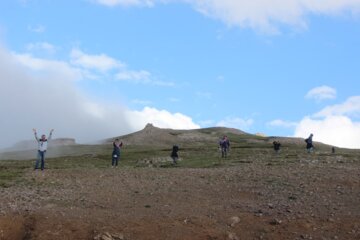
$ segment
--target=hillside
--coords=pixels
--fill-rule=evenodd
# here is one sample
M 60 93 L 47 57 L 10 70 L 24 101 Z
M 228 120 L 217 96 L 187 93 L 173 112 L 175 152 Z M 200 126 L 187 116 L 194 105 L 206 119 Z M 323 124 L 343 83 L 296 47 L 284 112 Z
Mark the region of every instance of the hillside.
M 135 149 L 141 147 L 145 149 L 151 148 L 156 149 L 170 149 L 175 143 L 183 148 L 207 148 L 210 146 L 216 149 L 220 138 L 225 135 L 229 137 L 232 148 L 240 148 L 245 149 L 247 148 L 272 149 L 272 142 L 276 140 L 281 142 L 282 148 L 289 149 L 301 149 L 305 147 L 304 140 L 300 138 L 280 137 L 264 137 L 247 133 L 237 129 L 221 127 L 217 127 L 189 130 L 179 130 L 159 128 L 151 124 L 147 124 L 144 129 L 133 133 L 121 136 L 117 136 L 100 141 L 96 144 L 90 145 L 76 144 L 74 139 L 69 138 L 65 139 L 54 139 L 49 145 L 49 150 L 47 154 L 48 158 L 67 156 L 95 155 L 100 153 L 104 155 L 106 151 L 110 152 L 109 147 L 114 139 L 119 138 L 124 144 L 125 148 L 131 148 Z M 34 159 L 36 155 L 36 141 L 23 141 L 17 144 L 12 148 L 4 152 L 0 153 L 0 159 L 15 159 L 19 160 L 24 159 Z M 331 146 L 317 142 L 315 142 L 316 149 L 331 152 Z M 21 150 L 18 150 L 19 146 Z
M 220 137 L 231 134 L 239 136 L 246 136 L 251 137 L 251 135 L 237 129 L 217 127 L 191 130 L 179 130 L 158 128 L 151 124 L 147 124 L 144 129 L 127 135 L 115 137 L 110 139 L 107 139 L 102 142 L 107 143 L 113 142 L 114 138 L 118 138 L 122 140 L 126 145 L 149 146 L 170 146 L 174 144 L 185 145 L 202 145 L 212 143 L 217 143 Z
M 296 145 L 304 145 L 304 140 L 300 138 L 280 137 L 266 137 L 250 134 L 240 130 L 232 128 L 220 127 L 216 127 L 188 130 L 179 130 L 159 128 L 151 124 L 147 124 L 144 129 L 127 135 L 114 137 L 101 141 L 101 143 L 107 144 L 112 142 L 116 138 L 121 139 L 126 145 L 147 146 L 170 146 L 173 144 L 178 144 L 184 146 L 199 146 L 211 144 L 217 144 L 219 140 L 222 136 L 227 135 L 233 143 L 247 143 L 252 144 L 256 143 L 263 144 L 268 144 L 276 140 L 280 141 L 285 144 Z M 322 146 L 326 146 L 323 144 L 318 142 Z
M 144 130 L 120 137 L 124 143 L 119 168 L 111 168 L 111 138 L 96 145 L 80 145 L 50 147 L 44 172 L 33 170 L 35 154 L 34 150 L 6 153 L 5 159 L 13 158 L 22 160 L 0 160 L 0 240 L 11 240 L 35 239 L 40 240 L 85 239 L 104 240 L 148 240 L 159 239 L 192 240 L 214 239 L 225 240 L 248 239 L 360 239 L 359 201 L 360 191 L 360 150 L 337 149 L 334 155 L 329 146 L 315 142 L 315 153 L 307 154 L 303 139 L 262 137 L 245 133 L 235 129 L 215 128 L 188 130 L 159 129 L 149 124 Z M 228 135 L 231 141 L 231 149 L 227 158 L 221 158 L 216 141 L 223 135 Z M 180 145 L 180 159 L 177 165 L 172 164 L 170 157 L 171 146 L 175 143 Z M 277 155 L 272 148 L 272 142 L 275 138 L 283 143 L 282 151 Z

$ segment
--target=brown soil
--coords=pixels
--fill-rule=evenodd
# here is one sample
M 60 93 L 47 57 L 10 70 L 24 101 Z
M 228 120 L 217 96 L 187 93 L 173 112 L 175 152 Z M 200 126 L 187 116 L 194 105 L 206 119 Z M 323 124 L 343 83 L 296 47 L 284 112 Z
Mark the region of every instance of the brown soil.
M 0 239 L 49 239 L 53 240 L 62 239 L 211 239 L 360 239 L 360 178 L 359 163 L 329 163 L 307 162 L 282 164 L 278 162 L 268 163 L 257 163 L 253 162 L 231 167 L 204 169 L 186 169 L 178 168 L 164 169 L 142 168 L 47 170 L 43 173 L 30 171 L 26 175 L 26 181 L 8 188 L 0 189 Z

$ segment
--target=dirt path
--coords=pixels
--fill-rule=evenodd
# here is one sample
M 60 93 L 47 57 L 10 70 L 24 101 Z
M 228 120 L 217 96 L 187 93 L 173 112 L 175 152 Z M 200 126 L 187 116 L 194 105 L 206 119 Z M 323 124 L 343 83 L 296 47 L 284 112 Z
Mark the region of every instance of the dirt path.
M 47 170 L 44 175 L 29 170 L 26 175 L 26 182 L 9 188 L 0 189 L 0 239 L 176 239 L 360 239 L 360 163 L 305 163 L 273 164 L 247 163 L 232 167 L 201 169 L 191 169 L 173 168 L 167 169 L 139 168 Z

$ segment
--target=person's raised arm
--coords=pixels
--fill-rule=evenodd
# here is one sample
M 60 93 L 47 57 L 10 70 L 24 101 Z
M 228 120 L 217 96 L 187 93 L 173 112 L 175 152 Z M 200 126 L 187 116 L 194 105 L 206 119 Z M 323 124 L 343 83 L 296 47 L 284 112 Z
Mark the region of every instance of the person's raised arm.
M 52 128 L 49 134 L 48 140 L 51 140 L 53 131 L 55 130 L 53 129 Z
M 35 128 L 33 130 L 36 141 L 39 141 L 37 134 L 37 132 Z

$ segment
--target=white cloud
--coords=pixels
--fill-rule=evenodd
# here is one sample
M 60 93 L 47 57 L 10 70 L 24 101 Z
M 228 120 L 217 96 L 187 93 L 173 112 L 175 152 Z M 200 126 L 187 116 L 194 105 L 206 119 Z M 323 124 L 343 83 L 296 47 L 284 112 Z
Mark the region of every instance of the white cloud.
M 207 99 L 211 99 L 212 97 L 212 93 L 208 92 L 204 92 L 198 91 L 200 92 L 196 92 L 196 96 L 200 98 Z
M 343 103 L 326 107 L 312 116 L 304 117 L 297 126 L 294 135 L 297 137 L 306 137 L 310 132 L 314 133 L 316 140 L 322 142 L 332 145 L 349 148 L 360 148 L 360 121 L 355 119 L 360 116 L 360 96 L 352 96 Z
M 171 113 L 165 110 L 159 110 L 155 108 L 146 107 L 141 111 L 133 111 L 127 112 L 127 115 L 131 117 L 130 125 L 131 124 L 133 128 L 139 128 L 143 126 L 148 123 L 152 123 L 158 127 L 178 129 L 193 129 L 200 128 L 200 126 L 194 123 L 191 118 L 183 114 L 179 113 Z
M 127 71 L 122 71 L 116 74 L 116 79 L 119 80 L 129 80 L 135 83 L 148 83 L 152 81 L 150 79 L 151 75 L 152 74 L 147 71 L 142 70 L 138 71 L 133 71 L 129 70 Z
M 314 99 L 318 101 L 320 101 L 328 99 L 335 99 L 337 94 L 337 90 L 333 88 L 328 86 L 322 86 L 311 89 L 306 95 L 305 98 L 310 99 Z
M 101 75 L 106 76 L 107 79 L 111 79 L 121 81 L 127 81 L 136 84 L 146 84 L 167 87 L 171 87 L 175 85 L 173 82 L 161 81 L 155 79 L 149 71 L 143 70 L 133 70 L 129 69 L 127 65 L 121 61 L 111 57 L 104 54 L 93 55 L 85 53 L 79 49 L 73 49 L 70 54 L 70 63 L 75 66 L 82 69 L 88 77 L 96 79 L 101 78 Z
M 215 125 L 221 127 L 225 127 L 236 128 L 242 130 L 247 130 L 253 125 L 254 121 L 253 119 L 245 119 L 234 117 L 236 118 L 230 117 L 228 117 L 220 121 Z
M 351 148 L 360 148 L 360 122 L 356 122 L 352 121 L 349 117 L 343 116 L 328 116 L 322 119 L 315 119 L 310 117 L 306 117 L 300 122 L 295 131 L 294 137 L 307 137 L 310 133 L 314 133 L 314 140 L 340 147 Z
M 279 119 L 277 119 L 272 121 L 266 124 L 273 127 L 292 128 L 296 127 L 298 123 L 294 122 L 286 121 Z
M 171 87 L 175 86 L 175 83 L 171 82 L 164 81 L 154 80 L 150 72 L 143 70 L 136 71 L 124 69 L 120 71 L 115 75 L 115 79 L 121 81 L 127 81 L 136 84 L 147 84 L 151 85 L 167 87 Z
M 34 57 L 30 54 L 24 54 L 12 53 L 11 58 L 19 64 L 26 68 L 24 70 L 30 70 L 34 72 L 40 73 L 44 75 L 48 74 L 62 76 L 64 81 L 71 80 L 79 80 L 84 78 L 85 72 L 79 69 L 74 68 L 69 64 L 63 61 L 49 60 Z
M 7 147 L 20 140 L 32 138 L 32 128 L 39 128 L 39 132 L 46 133 L 51 127 L 55 129 L 55 137 L 74 137 L 80 142 L 89 142 L 131 132 L 143 128 L 147 122 L 152 122 L 160 127 L 180 128 L 185 129 L 198 127 L 191 118 L 180 113 L 172 113 L 165 110 L 160 110 L 153 108 L 145 108 L 141 111 L 134 111 L 124 106 L 103 102 L 95 101 L 86 97 L 75 85 L 76 80 L 85 78 L 83 72 L 69 63 L 58 61 L 52 61 L 38 58 L 34 58 L 29 55 L 11 53 L 0 47 L 0 74 L 1 78 L 0 97 L 0 104 L 1 120 L 0 131 L 2 135 L 0 139 L 0 147 Z
M 149 7 L 153 6 L 155 1 L 149 0 L 95 0 L 98 4 L 107 5 L 105 6 L 113 7 L 118 5 L 123 6 L 145 6 Z
M 270 126 L 289 128 L 295 128 L 293 137 L 300 137 L 304 138 L 308 137 L 310 133 L 314 133 L 314 140 L 339 147 L 352 148 L 360 148 L 360 122 L 355 118 L 360 116 L 360 96 L 349 97 L 344 103 L 325 107 L 325 108 L 311 116 L 307 116 L 298 122 L 289 122 L 281 120 L 275 120 L 267 124 Z
M 308 15 L 337 15 L 350 13 L 351 14 L 358 14 L 360 11 L 360 0 L 281 0 L 254 0 L 250 1 L 246 0 L 96 0 L 97 3 L 112 7 L 117 5 L 122 6 L 146 6 L 151 7 L 157 3 L 182 2 L 192 5 L 197 11 L 206 16 L 222 21 L 230 26 L 235 26 L 243 28 L 251 28 L 261 32 L 275 34 L 280 32 L 279 27 L 285 25 L 302 29 L 307 29 L 307 21 L 306 19 Z
M 360 115 L 360 96 L 354 96 L 349 98 L 343 103 L 342 104 L 338 104 L 326 107 L 319 112 L 314 115 L 316 117 L 324 117 L 334 115 L 342 115 L 354 117 L 359 117 Z
M 83 53 L 81 50 L 77 49 L 73 49 L 70 55 L 72 64 L 78 66 L 88 69 L 92 69 L 104 72 L 111 70 L 126 67 L 124 66 L 126 65 L 119 61 L 104 54 L 95 55 L 91 55 Z
M 135 99 L 131 101 L 133 104 L 141 105 L 145 105 L 144 106 L 152 104 L 152 102 L 148 100 Z
M 347 11 L 359 11 L 360 7 L 360 2 L 357 0 L 330 0 L 324 1 L 302 0 L 255 0 L 251 1 L 243 0 L 190 0 L 200 12 L 208 16 L 221 20 L 231 26 L 236 26 L 255 29 L 267 33 L 279 33 L 279 26 L 283 24 L 293 26 L 297 28 L 307 28 L 306 16 L 310 14 L 325 15 L 329 15 L 338 14 Z
M 36 25 L 38 26 L 28 26 L 28 30 L 32 32 L 38 33 L 42 33 L 45 32 L 46 29 L 45 26 L 41 25 Z
M 44 51 L 50 54 L 54 54 L 56 51 L 56 47 L 53 45 L 49 43 L 45 42 L 38 42 L 36 43 L 30 43 L 26 45 L 27 52 L 28 51 Z

